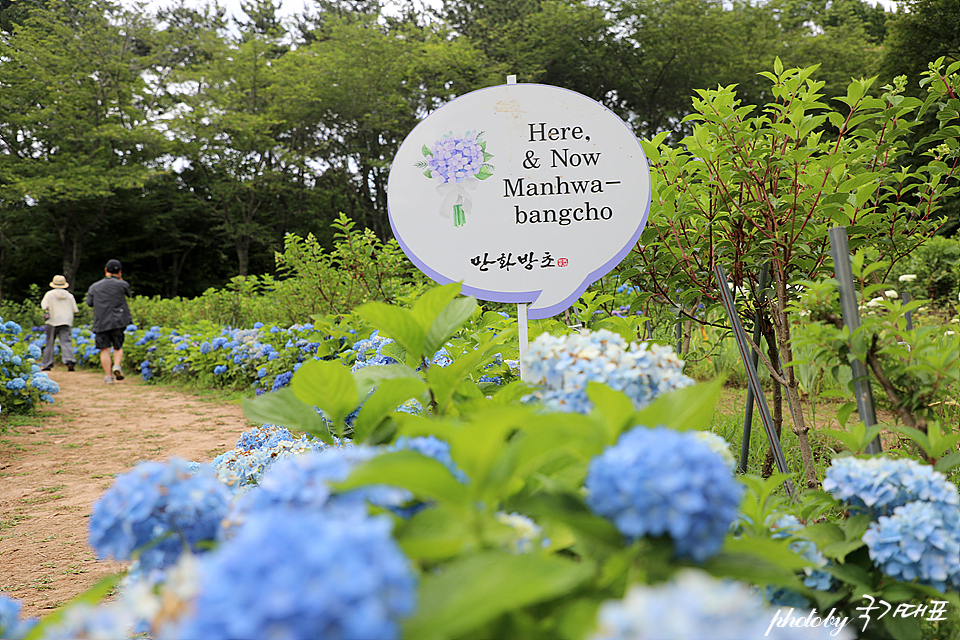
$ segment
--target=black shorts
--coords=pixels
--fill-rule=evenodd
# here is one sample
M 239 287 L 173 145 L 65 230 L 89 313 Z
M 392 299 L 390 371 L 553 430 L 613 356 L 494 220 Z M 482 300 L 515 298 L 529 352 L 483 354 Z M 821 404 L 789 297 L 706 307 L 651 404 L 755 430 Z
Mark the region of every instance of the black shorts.
M 117 350 L 121 349 L 124 343 L 125 335 L 123 327 L 95 333 L 95 345 L 97 349 L 103 350 L 112 347 Z

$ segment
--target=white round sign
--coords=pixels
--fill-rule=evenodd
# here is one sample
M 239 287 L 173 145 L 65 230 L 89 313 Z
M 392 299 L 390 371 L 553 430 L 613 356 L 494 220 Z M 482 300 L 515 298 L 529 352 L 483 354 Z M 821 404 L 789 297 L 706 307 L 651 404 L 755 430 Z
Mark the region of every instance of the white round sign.
M 529 318 L 546 318 L 567 309 L 594 282 L 618 264 L 636 243 L 648 217 L 651 197 L 649 167 L 638 140 L 622 120 L 602 105 L 576 92 L 546 85 L 508 84 L 475 91 L 450 102 L 420 122 L 402 144 L 392 164 L 388 182 L 388 209 L 393 232 L 407 256 L 427 275 L 441 284 L 463 281 L 463 292 L 486 300 L 529 304 Z

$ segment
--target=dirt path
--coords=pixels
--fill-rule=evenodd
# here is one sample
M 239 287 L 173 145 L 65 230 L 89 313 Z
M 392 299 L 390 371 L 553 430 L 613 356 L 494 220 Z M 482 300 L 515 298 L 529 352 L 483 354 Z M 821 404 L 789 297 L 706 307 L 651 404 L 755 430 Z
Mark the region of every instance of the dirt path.
M 249 427 L 239 405 L 209 401 L 172 390 L 145 385 L 133 376 L 111 386 L 102 384 L 102 374 L 89 371 L 68 372 L 60 365 L 50 374 L 62 387 L 54 405 L 45 405 L 41 415 L 20 426 L 9 426 L 0 437 L 0 593 L 23 600 L 23 614 L 41 617 L 122 566 L 118 563 L 97 561 L 87 542 L 89 516 L 94 502 L 112 483 L 112 476 L 130 469 L 139 461 L 177 456 L 190 460 L 209 461 L 218 454 L 234 447 L 239 434 Z

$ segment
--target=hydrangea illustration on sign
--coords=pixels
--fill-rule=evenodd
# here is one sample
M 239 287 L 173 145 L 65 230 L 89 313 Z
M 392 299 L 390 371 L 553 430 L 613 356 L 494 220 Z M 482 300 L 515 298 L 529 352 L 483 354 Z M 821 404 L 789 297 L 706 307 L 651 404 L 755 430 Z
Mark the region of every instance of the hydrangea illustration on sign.
M 423 170 L 425 177 L 438 180 L 437 192 L 444 198 L 440 208 L 440 216 L 449 218 L 452 211 L 455 227 L 463 226 L 466 222 L 466 216 L 473 206 L 466 189 L 475 190 L 479 180 L 484 180 L 492 175 L 493 166 L 486 162 L 494 156 L 486 151 L 486 143 L 482 138 L 483 132 L 478 133 L 474 130 L 466 132 L 462 138 L 454 138 L 452 132 L 447 133 L 442 139 L 435 141 L 432 148 L 424 144 L 421 151 L 425 159 L 415 165 Z

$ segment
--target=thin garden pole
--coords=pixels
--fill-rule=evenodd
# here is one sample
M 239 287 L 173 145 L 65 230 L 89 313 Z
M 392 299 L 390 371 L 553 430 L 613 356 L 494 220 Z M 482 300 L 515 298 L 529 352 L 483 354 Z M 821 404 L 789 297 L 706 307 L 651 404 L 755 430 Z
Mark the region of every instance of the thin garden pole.
M 752 387 L 748 386 L 739 469 L 740 473 L 746 473 L 748 461 L 755 399 Z M 765 299 L 765 291 L 769 278 L 770 265 L 764 265 L 760 274 L 757 299 L 758 305 L 755 316 L 755 325 L 753 339 L 754 345 L 760 345 L 762 335 L 761 328 L 761 306 Z M 754 369 L 758 367 L 759 356 L 755 351 L 751 350 L 750 357 Z
M 912 331 L 913 329 L 912 312 L 908 311 L 905 313 L 906 327 L 907 331 Z M 904 306 L 910 303 L 911 299 L 909 292 L 904 292 L 902 298 Z
M 525 356 L 528 351 L 529 346 L 528 331 L 528 303 L 517 303 L 518 321 L 518 333 L 520 368 L 520 377 L 521 381 L 526 381 L 529 377 L 525 360 Z M 506 81 L 509 86 L 517 83 L 517 75 L 508 75 Z
M 737 345 L 748 376 L 748 383 L 753 392 L 759 406 L 761 419 L 765 430 L 779 471 L 785 474 L 790 474 L 779 438 L 776 432 L 760 383 L 758 373 L 751 360 L 745 333 L 737 312 L 732 295 L 728 288 L 726 275 L 721 265 L 715 263 L 714 272 L 721 297 L 721 301 L 729 317 Z M 791 499 L 795 499 L 795 491 L 792 479 L 788 478 L 784 481 L 784 486 Z
M 837 226 L 829 229 L 829 235 L 835 275 L 838 285 L 843 321 L 848 328 L 851 336 L 860 325 L 855 286 L 853 279 L 848 240 L 845 226 Z M 871 386 L 864 363 L 854 359 L 851 363 L 855 395 L 860 419 L 867 428 L 876 424 L 876 417 Z M 878 436 L 866 446 L 866 454 L 882 453 L 882 444 Z

